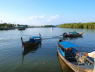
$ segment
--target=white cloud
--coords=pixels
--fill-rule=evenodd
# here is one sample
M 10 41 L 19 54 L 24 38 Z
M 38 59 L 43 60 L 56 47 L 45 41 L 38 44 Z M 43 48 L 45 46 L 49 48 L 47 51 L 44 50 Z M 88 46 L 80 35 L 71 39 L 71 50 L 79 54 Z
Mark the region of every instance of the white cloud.
M 12 15 L 11 13 L 11 15 L 7 13 L 0 13 L 0 22 L 4 23 L 5 22 L 10 23 L 14 23 L 18 21 L 19 19 L 19 17 L 15 15 Z
M 44 16 L 30 16 L 29 18 L 30 20 L 35 19 L 40 19 L 46 17 Z
M 57 15 L 54 15 L 56 16 L 52 16 L 48 19 L 48 23 L 49 22 L 53 21 L 59 18 L 61 16 Z
M 18 24 L 26 24 L 35 26 L 39 25 L 52 24 L 53 25 L 54 24 L 55 25 L 60 23 L 60 21 L 63 22 L 61 21 L 62 19 L 61 20 L 62 16 L 58 15 L 49 16 L 45 15 L 33 16 L 25 17 L 19 16 L 21 17 L 14 15 L 10 15 L 5 13 L 1 13 L 3 14 L 0 14 L 0 23 L 2 19 L 2 22 L 6 22 Z
M 52 24 L 58 23 L 61 17 L 62 16 L 56 15 L 52 16 L 48 16 L 42 15 L 44 16 L 31 16 L 24 19 L 18 21 L 19 23 L 23 24 L 36 25 L 34 26 L 39 25 Z

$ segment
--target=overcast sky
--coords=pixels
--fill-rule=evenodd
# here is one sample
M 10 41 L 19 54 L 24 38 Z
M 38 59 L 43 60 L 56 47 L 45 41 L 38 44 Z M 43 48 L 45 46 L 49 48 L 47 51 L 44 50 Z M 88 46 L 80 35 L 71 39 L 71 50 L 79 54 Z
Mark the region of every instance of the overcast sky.
M 51 24 L 53 25 L 65 23 L 78 22 L 95 22 L 95 0 L 0 0 L 0 22 L 18 23 L 21 24 L 36 25 L 40 25 Z

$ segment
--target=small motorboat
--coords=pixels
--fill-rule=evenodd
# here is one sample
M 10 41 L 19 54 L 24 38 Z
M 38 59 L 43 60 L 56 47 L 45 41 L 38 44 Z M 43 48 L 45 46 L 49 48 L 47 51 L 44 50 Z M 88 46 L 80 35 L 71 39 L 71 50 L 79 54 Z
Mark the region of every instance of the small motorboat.
M 93 72 L 94 66 L 94 60 L 89 57 L 84 56 L 84 53 L 86 52 L 80 52 L 75 48 L 80 47 L 72 43 L 65 41 L 60 41 L 58 44 L 57 52 L 58 58 L 58 60 L 60 64 L 61 68 L 63 72 Z M 77 53 L 81 55 L 76 55 Z
M 29 41 L 25 41 L 25 43 L 22 38 L 21 36 L 22 45 L 24 46 L 24 48 L 36 47 L 35 46 L 41 43 L 41 36 L 33 36 L 31 37 L 30 37 Z
M 67 32 L 63 33 L 63 37 L 81 37 L 83 34 L 83 32 L 72 32 L 66 33 Z

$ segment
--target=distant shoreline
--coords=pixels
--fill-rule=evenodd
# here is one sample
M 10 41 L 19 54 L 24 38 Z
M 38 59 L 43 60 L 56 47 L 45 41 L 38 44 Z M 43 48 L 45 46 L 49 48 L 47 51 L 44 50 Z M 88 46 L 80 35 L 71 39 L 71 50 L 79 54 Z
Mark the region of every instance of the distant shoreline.
M 93 22 L 91 23 L 67 23 L 58 25 L 57 27 L 62 28 L 74 28 L 87 29 L 95 29 L 95 23 Z
M 0 24 L 0 30 L 8 30 L 15 29 L 15 25 L 13 24 L 1 23 Z
M 25 28 L 53 28 L 57 26 L 54 25 L 50 25 L 38 26 L 32 26 L 19 24 L 12 24 L 4 23 L 0 23 L 0 30 L 8 30 L 17 29 L 22 28 L 20 29 Z
M 57 27 L 62 28 L 71 28 L 75 29 L 73 28 L 82 29 L 95 29 L 95 22 L 92 22 L 88 23 L 68 23 L 62 24 L 55 26 L 56 25 L 51 25 L 37 26 L 30 26 L 26 25 L 28 26 L 24 25 L 18 24 L 18 26 L 26 26 L 26 28 L 53 28 Z M 16 29 L 16 27 L 17 29 L 16 24 L 12 24 L 2 23 L 4 24 L 0 24 L 0 30 L 9 30 Z
M 4 23 L 0 23 L 0 30 L 11 30 L 21 28 L 27 28 L 29 26 L 27 25 L 15 24 Z

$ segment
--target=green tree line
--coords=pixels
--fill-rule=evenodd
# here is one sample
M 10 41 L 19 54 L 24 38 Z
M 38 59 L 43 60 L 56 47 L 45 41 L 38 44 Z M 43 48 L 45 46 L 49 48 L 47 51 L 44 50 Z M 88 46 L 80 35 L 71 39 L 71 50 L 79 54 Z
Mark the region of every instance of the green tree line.
M 1 23 L 0 22 L 0 27 L 14 27 L 16 25 L 13 24 Z
M 82 28 L 91 29 L 95 29 L 95 23 L 67 23 L 59 25 L 58 26 L 58 27 L 63 28 Z

